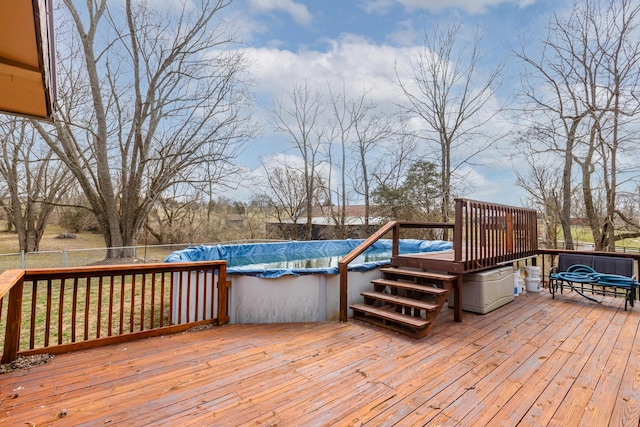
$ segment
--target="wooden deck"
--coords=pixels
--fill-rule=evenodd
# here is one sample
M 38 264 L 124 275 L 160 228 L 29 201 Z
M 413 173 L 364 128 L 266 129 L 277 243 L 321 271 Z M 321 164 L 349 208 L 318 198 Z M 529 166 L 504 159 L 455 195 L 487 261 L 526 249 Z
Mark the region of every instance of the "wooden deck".
M 445 251 L 408 254 L 397 255 L 392 258 L 392 264 L 402 266 L 417 268 L 432 271 L 442 271 L 453 274 L 464 274 L 496 267 L 504 265 L 511 265 L 513 262 L 499 263 L 494 263 L 487 267 L 484 263 L 480 263 L 475 267 L 467 262 L 466 254 L 463 250 L 460 262 L 454 260 L 455 255 L 453 250 L 445 250 Z
M 444 308 L 431 335 L 420 341 L 355 321 L 300 324 L 232 325 L 86 350 L 57 356 L 46 365 L 0 376 L 0 425 L 23 426 L 70 425 L 113 426 L 164 425 L 230 426 L 415 425 L 463 426 L 470 425 L 639 426 L 640 411 L 640 306 L 625 313 L 622 300 L 607 299 L 603 305 L 592 303 L 574 294 L 558 296 L 553 301 L 547 291 L 515 297 L 516 301 L 486 315 L 466 314 L 463 323 L 452 322 L 452 311 Z
M 410 254 L 403 254 L 392 257 L 391 262 L 394 265 L 405 267 L 409 267 L 421 269 L 427 271 L 440 271 L 455 274 L 461 274 L 465 273 L 464 268 L 464 263 L 454 262 L 454 254 L 453 250 L 447 250 L 445 251 Z M 464 257 L 462 261 L 466 261 Z

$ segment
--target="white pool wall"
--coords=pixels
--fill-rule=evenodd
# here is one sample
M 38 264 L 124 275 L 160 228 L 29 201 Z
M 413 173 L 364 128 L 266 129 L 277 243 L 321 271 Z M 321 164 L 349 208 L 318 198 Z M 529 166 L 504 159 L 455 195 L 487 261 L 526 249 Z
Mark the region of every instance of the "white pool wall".
M 266 279 L 250 276 L 228 275 L 232 283 L 230 293 L 230 323 L 266 323 L 311 322 L 339 319 L 340 290 L 339 275 L 317 274 L 296 276 L 284 276 L 273 279 Z M 364 272 L 349 271 L 348 276 L 348 305 L 361 301 L 361 292 L 372 289 L 371 280 L 382 277 L 378 268 Z
M 267 279 L 243 275 L 228 275 L 227 279 L 231 281 L 231 287 L 229 293 L 229 309 L 230 323 L 248 324 L 255 323 L 271 323 L 312 322 L 339 319 L 340 301 L 340 282 L 339 275 L 327 274 L 310 274 L 298 276 L 285 275 L 278 278 Z M 182 310 L 178 310 L 179 302 L 178 288 L 174 290 L 174 304 L 172 314 L 174 320 L 180 316 L 180 324 L 187 321 L 187 304 L 189 304 L 189 322 L 216 316 L 218 301 L 214 299 L 213 314 L 211 310 L 211 273 L 199 273 L 198 286 L 196 286 L 196 273 L 192 272 L 188 299 L 186 284 L 182 290 Z M 371 281 L 382 276 L 378 268 L 364 272 L 348 271 L 348 305 L 362 301 L 360 293 L 372 289 Z M 183 274 L 183 283 L 186 283 L 186 273 L 174 273 L 174 283 L 177 283 L 178 275 Z M 218 280 L 216 275 L 214 297 L 217 297 L 217 284 Z M 205 298 L 204 286 L 208 287 Z M 196 295 L 199 303 L 196 308 Z

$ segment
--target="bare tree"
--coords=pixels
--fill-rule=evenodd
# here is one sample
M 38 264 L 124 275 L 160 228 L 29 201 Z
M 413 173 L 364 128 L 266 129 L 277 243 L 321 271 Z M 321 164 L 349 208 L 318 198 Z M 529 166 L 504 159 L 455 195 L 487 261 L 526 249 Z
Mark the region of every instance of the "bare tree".
M 330 106 L 333 122 L 331 136 L 327 139 L 331 142 L 337 140 L 340 152 L 340 157 L 339 166 L 341 179 L 339 196 L 340 202 L 340 210 L 336 216 L 333 207 L 333 203 L 330 203 L 331 214 L 336 220 L 339 238 L 345 238 L 346 232 L 345 228 L 347 197 L 347 182 L 346 178 L 347 168 L 347 147 L 351 140 L 351 135 L 354 124 L 354 117 L 357 113 L 357 102 L 349 98 L 343 79 L 340 92 L 334 91 L 329 83 L 327 83 L 330 99 Z M 331 144 L 327 146 L 327 155 L 329 164 L 332 169 L 335 163 L 332 159 Z
M 417 139 L 409 127 L 409 118 L 405 115 L 399 114 L 392 117 L 395 124 L 392 137 L 386 140 L 379 141 L 374 159 L 369 161 L 371 173 L 370 188 L 370 192 L 375 191 L 375 187 L 382 185 L 392 188 L 398 188 L 404 180 L 409 169 L 421 156 L 418 150 L 417 143 Z M 368 151 L 366 154 L 373 153 Z
M 274 112 L 275 116 L 274 128 L 279 132 L 287 134 L 290 142 L 303 161 L 302 170 L 304 179 L 306 220 L 305 239 L 310 241 L 312 230 L 312 212 L 317 190 L 316 186 L 319 181 L 320 152 L 323 146 L 326 129 L 319 121 L 324 110 L 324 106 L 321 94 L 318 90 L 312 90 L 307 81 L 300 83 L 294 84 L 292 91 L 288 93 L 286 99 L 279 98 Z
M 601 231 L 602 248 L 607 247 L 614 252 L 617 238 L 615 234 L 615 217 L 617 210 L 617 197 L 618 187 L 621 183 L 620 174 L 626 172 L 624 164 L 618 160 L 618 155 L 630 152 L 626 149 L 636 145 L 638 120 L 635 118 L 640 111 L 640 101 L 637 96 L 640 85 L 640 75 L 638 71 L 640 64 L 640 42 L 639 37 L 640 4 L 627 0 L 607 3 L 604 10 L 595 9 L 595 19 L 586 13 L 588 19 L 596 22 L 595 26 L 600 32 L 596 39 L 603 53 L 603 74 L 606 82 L 603 112 L 606 122 L 594 119 L 594 123 L 597 127 L 597 147 L 603 159 L 603 171 L 606 196 L 606 218 L 601 230 L 592 226 L 592 232 Z M 599 99 L 600 84 L 594 92 L 594 99 Z M 631 165 L 634 171 L 637 166 Z M 594 116 L 596 109 L 592 109 Z
M 542 145 L 529 153 L 553 152 L 563 159 L 562 200 L 560 219 L 567 248 L 573 248 L 570 224 L 574 184 L 573 165 L 579 165 L 583 207 L 597 250 L 615 249 L 615 220 L 616 194 L 620 184 L 619 175 L 626 172 L 618 159 L 619 150 L 630 150 L 637 126 L 635 116 L 640 110 L 637 94 L 640 80 L 637 71 L 640 60 L 640 45 L 637 26 L 640 5 L 630 0 L 616 1 L 594 1 L 577 2 L 568 16 L 554 15 L 549 25 L 548 35 L 534 55 L 528 55 L 523 48 L 517 55 L 528 67 L 528 72 L 523 75 L 524 93 L 528 100 L 527 116 L 532 134 L 541 136 L 538 140 Z M 598 203 L 600 192 L 604 193 L 602 204 Z
M 538 208 L 541 214 L 544 227 L 544 231 L 542 237 L 545 247 L 553 248 L 557 248 L 557 228 L 560 219 L 562 206 L 562 168 L 556 164 L 557 159 L 551 158 L 544 164 L 540 159 L 535 159 L 531 156 L 522 156 L 518 169 L 514 169 L 516 176 L 518 186 L 526 190 L 532 206 Z M 522 160 L 526 163 L 528 167 L 523 167 Z
M 451 184 L 452 175 L 473 158 L 490 147 L 496 141 L 483 131 L 484 126 L 501 112 L 499 108 L 492 108 L 490 104 L 494 99 L 493 95 L 501 83 L 500 79 L 502 66 L 498 66 L 494 71 L 485 74 L 478 70 L 484 55 L 480 48 L 481 37 L 478 32 L 471 44 L 459 44 L 460 22 L 446 29 L 437 28 L 430 34 L 425 34 L 422 48 L 408 71 L 409 77 L 403 79 L 399 70 L 396 70 L 397 81 L 407 102 L 404 106 L 407 112 L 421 119 L 425 129 L 419 136 L 425 141 L 435 146 L 434 157 L 438 159 L 440 170 L 441 218 L 442 222 L 448 222 L 452 203 Z
M 308 205 L 307 201 L 308 197 L 306 179 L 304 172 L 289 165 L 268 165 L 263 162 L 263 167 L 267 175 L 267 187 L 264 192 L 268 205 L 275 214 L 278 221 L 282 226 L 287 221 L 291 221 L 293 225 L 293 238 L 298 240 L 298 223 L 305 210 Z
M 352 164 L 351 179 L 355 192 L 363 197 L 365 207 L 364 230 L 368 230 L 371 216 L 372 194 L 375 188 L 373 178 L 383 163 L 381 156 L 389 156 L 401 163 L 404 156 L 407 152 L 402 145 L 403 139 L 401 132 L 402 118 L 398 115 L 390 115 L 376 109 L 375 105 L 365 100 L 364 93 L 362 98 L 358 101 L 354 116 L 354 125 L 355 139 L 352 150 Z M 384 149 L 391 148 L 390 152 Z
M 41 139 L 27 120 L 15 118 L 7 118 L 0 121 L 0 174 L 5 181 L 7 197 L 0 198 L 0 206 L 6 211 L 9 221 L 13 224 L 18 235 L 19 247 L 21 251 L 31 252 L 39 250 L 39 245 L 51 214 L 70 184 L 70 175 L 55 157 L 51 150 Z
M 177 187 L 173 187 L 165 191 L 164 196 L 159 198 L 145 221 L 145 233 L 151 234 L 159 244 L 168 244 L 188 242 L 202 241 L 202 234 L 206 233 L 207 229 L 203 224 L 204 222 L 200 216 L 203 207 L 198 194 L 189 193 L 185 196 L 184 188 Z
M 562 159 L 562 185 L 559 218 L 563 233 L 565 248 L 570 249 L 574 247 L 571 231 L 572 195 L 572 167 L 575 147 L 582 136 L 582 124 L 588 117 L 588 109 L 580 103 L 575 91 L 581 87 L 570 73 L 575 67 L 571 59 L 559 60 L 562 49 L 551 36 L 544 43 L 540 60 L 528 57 L 524 50 L 516 54 L 530 69 L 522 74 L 523 94 L 527 99 L 528 105 L 522 116 L 531 120 L 527 125 L 530 129 L 526 136 L 540 145 L 531 144 L 526 141 L 528 150 L 523 152 L 528 156 L 533 156 L 550 151 L 556 152 Z
M 340 211 L 336 217 L 339 232 L 338 237 L 344 238 L 346 233 L 345 221 L 349 193 L 363 197 L 365 206 L 364 230 L 368 230 L 370 214 L 372 185 L 372 170 L 374 161 L 372 153 L 385 142 L 391 142 L 395 130 L 393 117 L 383 112 L 369 99 L 370 91 L 364 90 L 358 95 L 354 96 L 345 88 L 343 82 L 342 90 L 338 92 L 329 87 L 330 103 L 333 125 L 330 140 L 338 143 L 340 158 L 339 162 L 332 162 L 332 155 L 328 155 L 331 166 L 338 163 L 341 177 L 339 194 L 340 200 Z M 351 182 L 351 190 L 347 187 Z
M 150 211 L 166 189 L 178 184 L 201 179 L 201 170 L 230 163 L 247 137 L 246 99 L 241 79 L 244 66 L 242 55 L 226 49 L 233 41 L 219 17 L 232 0 L 198 0 L 180 3 L 181 8 L 147 2 L 97 0 L 86 2 L 84 10 L 76 1 L 64 0 L 65 9 L 58 13 L 61 31 L 59 35 L 59 107 L 54 127 L 50 129 L 38 124 L 40 133 L 77 179 L 102 229 L 107 247 L 112 248 L 134 245 Z M 109 257 L 128 256 L 125 250 L 113 249 L 107 252 Z

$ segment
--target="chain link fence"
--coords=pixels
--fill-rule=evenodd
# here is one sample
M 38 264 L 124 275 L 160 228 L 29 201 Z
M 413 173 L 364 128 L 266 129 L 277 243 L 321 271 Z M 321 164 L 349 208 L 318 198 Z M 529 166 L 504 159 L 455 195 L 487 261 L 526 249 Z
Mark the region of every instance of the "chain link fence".
M 175 251 L 184 249 L 195 245 L 189 243 L 179 244 L 153 245 L 107 248 L 97 248 L 67 249 L 52 251 L 24 252 L 0 254 L 0 272 L 11 269 L 44 268 L 67 267 L 110 264 L 151 263 L 163 262 L 166 257 Z M 209 243 L 203 243 L 202 245 L 257 243 L 277 242 L 281 240 L 259 239 L 249 240 Z M 114 250 L 127 250 L 132 256 L 125 258 L 107 259 L 109 249 Z
M 113 263 L 107 259 L 108 248 L 86 248 L 82 249 L 68 249 L 53 251 L 23 252 L 4 254 L 0 254 L 0 272 L 11 269 L 43 268 L 66 267 L 105 264 Z M 182 244 L 135 246 L 110 249 L 115 250 L 129 250 L 132 256 L 125 259 L 115 259 L 114 263 L 152 263 L 163 262 L 166 257 L 174 251 L 184 249 L 192 245 L 187 243 Z

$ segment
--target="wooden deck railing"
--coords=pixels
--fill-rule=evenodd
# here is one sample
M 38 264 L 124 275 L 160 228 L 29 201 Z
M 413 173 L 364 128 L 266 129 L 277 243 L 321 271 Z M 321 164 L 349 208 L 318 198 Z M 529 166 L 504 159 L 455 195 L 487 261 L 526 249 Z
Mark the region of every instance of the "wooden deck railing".
M 514 207 L 463 199 L 456 199 L 455 210 L 454 247 L 454 261 L 463 264 L 463 271 L 479 270 L 514 261 L 535 256 L 538 252 L 537 225 L 537 215 L 535 210 Z
M 226 261 L 206 261 L 202 262 L 145 264 L 21 270 L 10 270 L 0 274 L 0 325 L 5 325 L 2 363 L 12 362 L 19 355 L 42 353 L 59 353 L 180 331 L 202 324 L 223 324 L 228 322 L 228 282 L 226 278 Z
M 431 229 L 454 228 L 454 224 L 450 223 L 428 223 L 397 221 L 390 221 L 382 227 L 375 233 L 355 248 L 341 259 L 338 264 L 340 280 L 340 321 L 345 322 L 348 320 L 348 264 L 379 240 L 392 231 L 392 256 L 399 255 L 399 248 L 400 232 L 401 228 L 415 228 Z
M 448 272 L 464 273 L 491 268 L 499 265 L 537 256 L 538 251 L 537 240 L 537 215 L 535 210 L 514 207 L 464 199 L 455 199 L 455 223 L 428 223 L 393 221 L 386 224 L 347 255 L 339 261 L 340 287 L 340 321 L 347 321 L 348 315 L 348 273 L 348 264 L 378 240 L 391 232 L 393 241 L 393 256 L 397 256 L 401 228 L 453 228 L 453 244 L 455 269 Z

